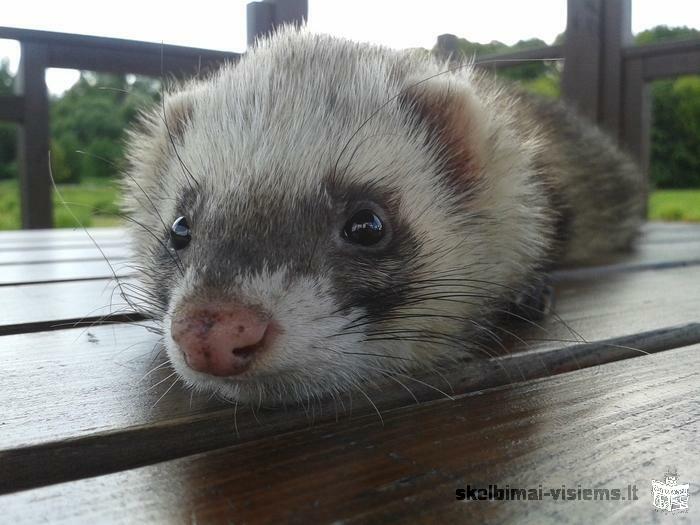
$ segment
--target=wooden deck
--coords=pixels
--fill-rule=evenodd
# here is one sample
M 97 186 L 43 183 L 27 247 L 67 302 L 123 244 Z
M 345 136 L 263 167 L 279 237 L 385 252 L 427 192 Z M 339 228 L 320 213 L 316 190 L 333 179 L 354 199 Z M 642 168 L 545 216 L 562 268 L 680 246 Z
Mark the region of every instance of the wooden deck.
M 700 225 L 650 224 L 635 255 L 557 274 L 557 312 L 541 327 L 523 327 L 503 346 L 518 348 L 504 357 L 467 364 L 458 369 L 370 393 L 382 417 L 360 395 L 335 403 L 277 411 L 244 409 L 194 395 L 174 384 L 167 367 L 148 374 L 161 360 L 147 321 L 130 324 L 114 288 L 111 271 L 83 231 L 5 232 L 0 239 L 0 523 L 71 522 L 263 523 L 368 522 L 604 522 L 700 522 Z M 625 501 L 557 501 L 545 495 L 541 501 L 456 501 L 456 489 L 492 486 L 531 489 L 620 489 Z M 689 511 L 666 516 L 652 506 L 651 479 L 663 480 L 669 468 L 677 469 L 679 483 L 690 483 Z M 120 275 L 129 280 L 127 241 L 120 230 L 94 230 L 94 235 Z M 636 486 L 638 500 L 627 499 L 629 485 Z

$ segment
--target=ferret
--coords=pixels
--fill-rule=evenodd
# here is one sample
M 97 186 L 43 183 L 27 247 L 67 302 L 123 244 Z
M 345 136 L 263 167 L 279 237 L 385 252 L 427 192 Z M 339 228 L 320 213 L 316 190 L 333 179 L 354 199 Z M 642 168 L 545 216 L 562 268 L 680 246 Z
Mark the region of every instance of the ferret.
M 453 68 L 425 53 L 402 51 L 286 28 L 204 80 L 191 81 L 166 97 L 130 134 L 124 188 L 139 276 L 149 313 L 162 325 L 163 341 L 171 365 L 187 386 L 242 403 L 282 404 L 341 394 L 477 354 L 510 307 L 539 297 L 548 272 L 558 266 L 582 263 L 630 247 L 643 217 L 645 189 L 639 170 L 609 137 L 559 103 L 536 99 L 472 66 Z

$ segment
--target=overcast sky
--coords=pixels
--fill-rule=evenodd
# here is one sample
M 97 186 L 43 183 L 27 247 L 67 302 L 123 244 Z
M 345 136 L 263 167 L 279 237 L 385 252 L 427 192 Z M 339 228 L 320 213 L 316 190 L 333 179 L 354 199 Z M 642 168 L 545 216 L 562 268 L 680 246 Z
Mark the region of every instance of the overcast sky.
M 309 0 L 309 26 L 311 30 L 345 36 L 357 40 L 376 42 L 396 48 L 415 47 L 431 48 L 439 34 L 451 33 L 479 42 L 498 40 L 510 44 L 522 39 L 537 37 L 549 43 L 566 27 L 566 0 Z M 198 0 L 191 2 L 180 2 L 156 0 L 124 0 L 105 2 L 94 0 L 5 0 L 0 23 L 5 26 L 105 36 L 234 51 L 244 51 L 246 40 L 245 7 L 249 0 Z M 655 25 L 684 25 L 700 28 L 700 0 L 633 0 L 632 26 L 635 33 Z M 55 93 L 65 90 L 75 81 L 78 73 L 66 70 L 48 70 L 47 75 L 48 88 Z M 19 46 L 13 42 L 0 39 L 0 57 L 9 56 L 14 71 L 19 57 Z

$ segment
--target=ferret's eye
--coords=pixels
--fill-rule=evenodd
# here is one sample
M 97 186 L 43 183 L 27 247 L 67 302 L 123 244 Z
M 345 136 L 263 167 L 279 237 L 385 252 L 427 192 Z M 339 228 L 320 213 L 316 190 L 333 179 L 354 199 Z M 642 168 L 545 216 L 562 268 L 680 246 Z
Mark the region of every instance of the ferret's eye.
M 189 243 L 191 239 L 191 231 L 186 217 L 180 216 L 173 224 L 170 231 L 170 238 L 172 247 L 176 250 L 180 250 L 186 247 Z
M 349 221 L 348 220 L 343 229 L 343 236 L 350 242 L 364 246 L 370 246 L 379 242 L 384 236 L 384 225 L 381 220 L 375 213 L 367 209 L 356 212 Z

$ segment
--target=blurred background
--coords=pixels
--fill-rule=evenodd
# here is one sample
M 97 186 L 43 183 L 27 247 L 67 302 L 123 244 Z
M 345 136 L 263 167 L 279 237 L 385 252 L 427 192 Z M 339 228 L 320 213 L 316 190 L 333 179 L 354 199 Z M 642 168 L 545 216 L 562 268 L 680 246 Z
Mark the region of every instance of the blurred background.
M 159 101 L 162 79 L 48 68 L 45 75 L 50 97 L 50 144 L 53 175 L 73 213 L 84 226 L 112 226 L 120 224 L 117 179 L 123 163 L 123 143 L 125 130 L 141 109 Z M 455 36 L 454 49 L 468 57 L 562 44 L 566 22 L 565 0 L 540 0 L 537 4 L 515 0 L 492 0 L 484 2 L 433 0 L 429 2 L 309 0 L 309 29 L 397 48 L 419 48 L 437 52 L 437 37 L 447 33 Z M 26 0 L 5 5 L 2 22 L 3 26 L 120 38 L 238 52 L 246 51 L 246 0 L 202 0 L 187 6 L 162 1 L 138 2 L 128 0 L 106 4 L 66 0 L 57 2 Z M 649 212 L 651 219 L 700 221 L 700 76 L 694 75 L 654 81 L 651 86 L 652 116 L 649 172 L 654 190 L 650 195 Z M 632 0 L 632 30 L 636 45 L 700 38 L 700 7 L 697 2 L 684 0 L 649 1 Z M 17 165 L 17 129 L 15 124 L 0 122 L 0 229 L 17 229 L 21 227 Z M 498 71 L 503 77 L 545 97 L 560 97 L 561 63 L 556 61 L 537 61 Z M 0 96 L 14 93 L 20 49 L 18 42 L 0 39 Z M 75 221 L 65 206 L 54 200 L 54 224 L 58 227 L 75 226 Z

